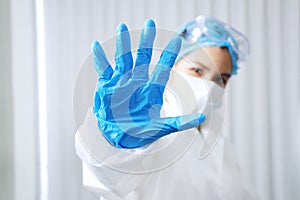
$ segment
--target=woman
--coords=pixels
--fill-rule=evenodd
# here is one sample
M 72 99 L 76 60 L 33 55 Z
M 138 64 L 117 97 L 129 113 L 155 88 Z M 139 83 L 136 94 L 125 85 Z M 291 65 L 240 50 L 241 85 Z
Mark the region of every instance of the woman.
M 83 169 L 84 185 L 90 189 L 98 193 L 101 199 L 140 199 L 144 200 L 167 199 L 250 199 L 256 198 L 242 181 L 237 164 L 232 153 L 232 147 L 224 137 L 220 138 L 224 119 L 224 110 L 223 95 L 224 89 L 231 75 L 236 74 L 238 67 L 237 63 L 245 58 L 248 43 L 246 38 L 227 24 L 210 17 L 200 16 L 181 27 L 178 35 L 165 48 L 152 74 L 148 77 L 148 72 L 152 54 L 153 43 L 155 35 L 155 23 L 151 20 L 146 21 L 141 34 L 136 60 L 134 65 L 131 53 L 130 38 L 126 25 L 122 24 L 117 28 L 115 61 L 117 66 L 113 69 L 110 65 L 101 46 L 98 42 L 93 42 L 92 49 L 95 67 L 99 77 L 95 95 L 93 111 L 89 110 L 84 123 L 79 129 L 76 135 L 76 147 L 77 153 L 83 162 Z

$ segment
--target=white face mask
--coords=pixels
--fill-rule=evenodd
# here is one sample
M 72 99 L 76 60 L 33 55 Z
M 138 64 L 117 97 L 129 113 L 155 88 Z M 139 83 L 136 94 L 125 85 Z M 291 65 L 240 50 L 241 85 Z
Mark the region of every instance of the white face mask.
M 225 108 L 224 95 L 225 89 L 213 82 L 208 80 L 177 72 L 174 70 L 170 79 L 166 87 L 165 94 L 165 98 L 166 102 L 163 106 L 163 112 L 166 117 L 171 116 L 176 116 L 194 113 L 203 113 L 207 116 L 205 122 L 201 124 L 201 134 L 205 139 L 201 149 L 200 156 L 201 158 L 206 156 L 211 150 L 214 146 L 218 139 L 221 134 L 223 126 L 225 114 Z

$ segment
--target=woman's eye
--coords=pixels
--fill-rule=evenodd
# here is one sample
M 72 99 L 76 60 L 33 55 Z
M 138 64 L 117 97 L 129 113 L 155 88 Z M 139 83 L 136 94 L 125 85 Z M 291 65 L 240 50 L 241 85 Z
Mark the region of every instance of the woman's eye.
M 203 70 L 201 68 L 195 67 L 193 69 L 194 73 L 195 72 L 199 75 L 203 75 Z

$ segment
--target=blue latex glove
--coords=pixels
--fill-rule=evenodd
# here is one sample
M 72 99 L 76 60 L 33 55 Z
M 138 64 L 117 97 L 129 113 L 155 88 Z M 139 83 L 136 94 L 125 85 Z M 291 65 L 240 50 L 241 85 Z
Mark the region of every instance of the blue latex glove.
M 162 118 L 160 116 L 160 112 L 163 102 L 163 93 L 171 70 L 181 46 L 181 38 L 174 38 L 166 47 L 162 53 L 160 59 L 149 79 L 148 72 L 149 64 L 151 60 L 153 44 L 156 32 L 154 21 L 148 19 L 144 25 L 141 33 L 135 65 L 133 69 L 133 60 L 131 52 L 130 36 L 126 25 L 122 24 L 117 27 L 115 60 L 116 66 L 114 70 L 109 63 L 101 46 L 97 41 L 92 43 L 92 51 L 95 67 L 99 77 L 95 93 L 94 104 L 94 112 L 98 121 L 98 126 L 102 133 L 109 143 L 118 148 L 135 148 L 144 146 L 170 133 L 195 127 L 205 120 L 204 114 L 192 114 L 183 116 Z

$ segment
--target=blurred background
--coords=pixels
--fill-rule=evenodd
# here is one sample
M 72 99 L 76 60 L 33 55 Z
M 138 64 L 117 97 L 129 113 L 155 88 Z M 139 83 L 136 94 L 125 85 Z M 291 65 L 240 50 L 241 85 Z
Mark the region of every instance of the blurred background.
M 229 135 L 234 143 L 245 179 L 249 180 L 264 200 L 300 199 L 300 65 L 299 61 L 300 49 L 300 0 L 143 0 L 91 0 L 87 1 L 73 0 L 0 0 L 0 59 L 2 63 L 0 67 L 0 92 L 1 96 L 0 109 L 0 200 L 83 200 L 93 200 L 99 198 L 82 187 L 81 160 L 76 156 L 74 144 L 74 135 L 76 131 L 72 107 L 74 85 L 81 66 L 90 52 L 90 45 L 93 40 L 104 41 L 113 36 L 117 24 L 124 22 L 132 29 L 141 27 L 145 19 L 150 18 L 154 19 L 158 28 L 174 30 L 183 23 L 201 14 L 211 15 L 229 23 L 248 36 L 251 46 L 251 54 L 248 61 L 239 72 L 238 76 L 231 79 L 227 95 L 227 115 L 225 133 Z

